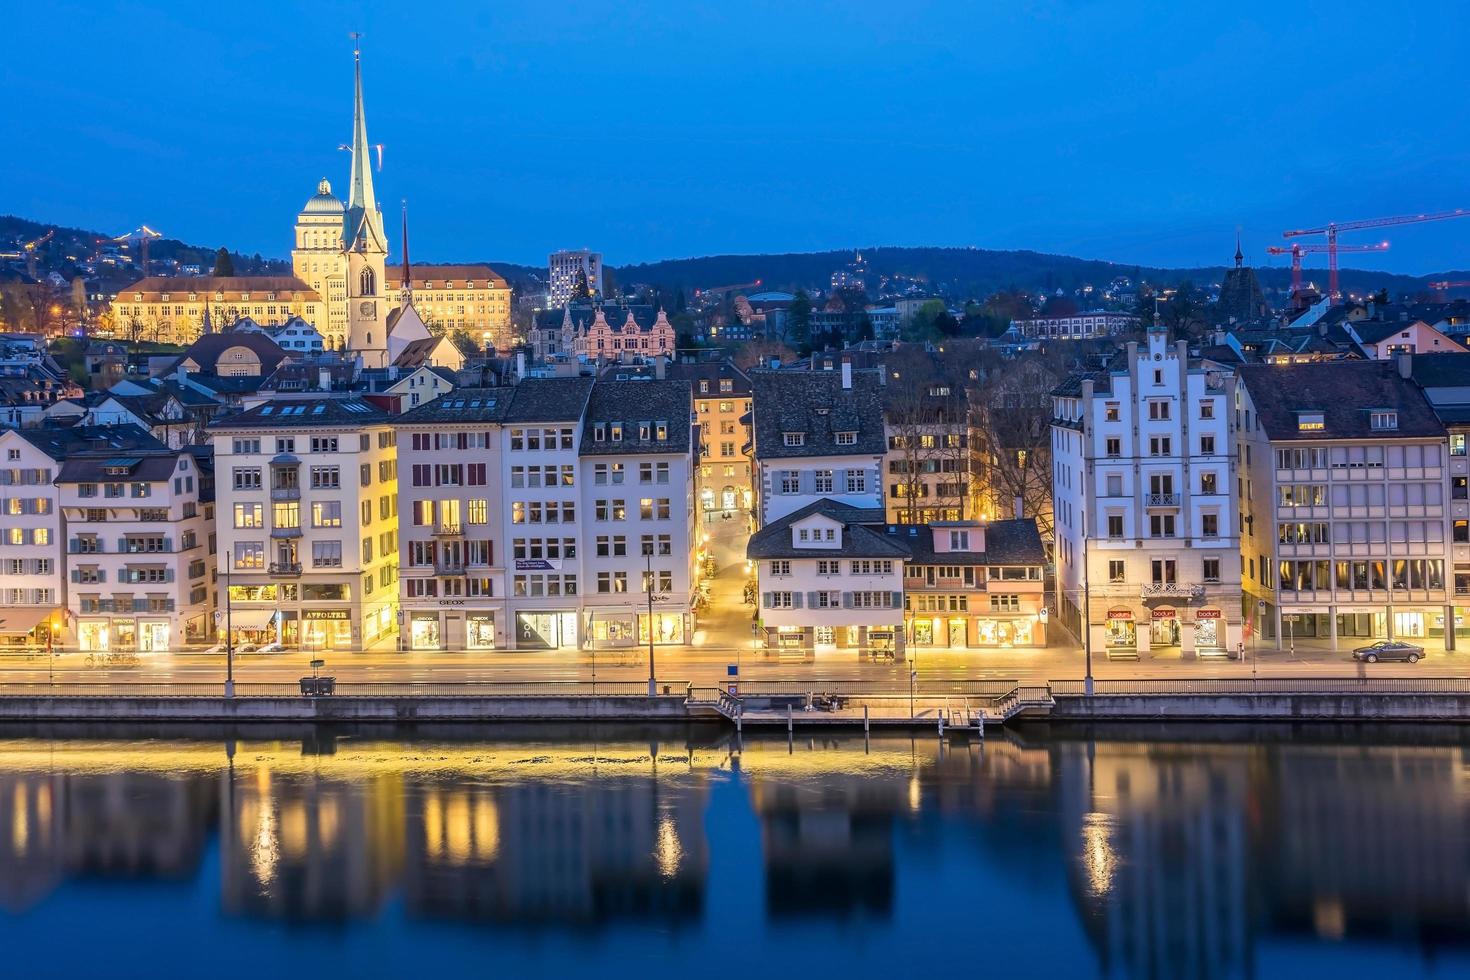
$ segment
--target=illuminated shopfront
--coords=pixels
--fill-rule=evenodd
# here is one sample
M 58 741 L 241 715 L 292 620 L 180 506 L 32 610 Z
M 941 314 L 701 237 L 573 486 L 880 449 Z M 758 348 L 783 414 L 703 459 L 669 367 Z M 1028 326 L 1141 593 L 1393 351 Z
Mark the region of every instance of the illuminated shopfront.
M 516 646 L 521 648 L 548 649 L 577 648 L 577 613 L 570 611 L 547 611 L 543 612 L 519 612 L 515 613 L 516 637 Z
M 1215 609 L 1200 609 L 1195 613 L 1196 618 L 1194 626 L 1194 643 L 1196 650 L 1219 650 L 1224 649 L 1225 638 L 1221 610 Z
M 987 618 L 976 618 L 976 643 L 981 646 L 1008 647 L 1033 645 L 1035 641 L 1034 621 L 1029 615 L 1007 619 Z
M 1114 610 L 1107 612 L 1106 646 L 1113 647 L 1136 649 L 1137 641 L 1137 631 L 1132 610 Z
M 1151 631 L 1150 642 L 1152 647 L 1181 647 L 1181 628 L 1177 610 L 1170 607 L 1151 609 Z
M 496 647 L 494 614 L 472 614 L 466 617 L 466 648 L 472 650 L 488 650 Z
M 84 651 L 105 651 L 112 649 L 110 621 L 104 620 L 81 620 L 78 625 L 77 632 L 79 648 Z
M 439 613 L 413 613 L 410 618 L 410 650 L 438 650 L 442 648 L 442 639 Z
M 145 652 L 166 652 L 169 648 L 171 633 L 170 623 L 166 620 L 158 621 L 143 620 L 139 622 L 137 628 L 138 650 Z
M 303 610 L 301 616 L 301 647 L 307 650 L 349 650 L 353 647 L 351 612 L 345 609 Z
M 654 640 L 655 644 L 681 644 L 685 642 L 685 616 L 681 613 L 654 613 L 655 633 Z M 638 642 L 648 643 L 648 614 L 638 615 Z

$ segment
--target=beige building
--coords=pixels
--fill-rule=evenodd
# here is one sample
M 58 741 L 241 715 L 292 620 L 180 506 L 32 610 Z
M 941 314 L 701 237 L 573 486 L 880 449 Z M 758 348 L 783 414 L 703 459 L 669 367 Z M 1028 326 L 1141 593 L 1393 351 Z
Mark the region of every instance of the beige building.
M 507 281 L 487 265 L 434 265 L 412 264 L 409 283 L 414 307 L 427 325 L 442 328 L 446 334 L 463 329 L 487 349 L 508 350 L 514 343 L 511 324 L 511 290 Z M 386 274 L 391 282 L 403 283 L 403 265 L 388 266 Z
M 188 345 L 207 332 L 215 332 L 246 316 L 261 326 L 276 326 L 296 316 L 315 324 L 323 318 L 324 305 L 318 292 L 296 276 L 247 276 L 225 277 L 202 276 L 189 278 L 147 277 L 122 289 L 113 300 L 111 310 L 114 337 Z M 205 323 L 206 310 L 209 318 L 208 330 Z
M 330 182 L 324 178 L 318 184 L 317 193 L 306 202 L 296 221 L 292 259 L 293 274 L 311 287 L 324 302 L 324 319 L 313 322 L 324 339 L 326 350 L 345 350 L 347 331 L 346 259 L 342 244 L 345 207 L 332 193 Z

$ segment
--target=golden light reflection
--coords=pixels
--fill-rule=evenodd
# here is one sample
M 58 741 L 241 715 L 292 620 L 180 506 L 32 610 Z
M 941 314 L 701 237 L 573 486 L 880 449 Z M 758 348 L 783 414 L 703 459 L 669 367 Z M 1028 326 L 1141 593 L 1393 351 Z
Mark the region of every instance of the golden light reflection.
M 1314 904 L 1313 914 L 1315 933 L 1323 939 L 1341 940 L 1345 934 L 1345 913 L 1341 899 L 1334 897 L 1319 897 Z
M 672 878 L 678 873 L 679 865 L 683 855 L 683 848 L 671 814 L 663 813 L 660 819 L 655 850 L 655 856 L 661 875 L 665 878 Z
M 29 834 L 27 798 L 27 785 L 22 782 L 16 784 L 13 799 L 12 832 L 12 850 L 17 855 L 23 855 L 27 851 Z
M 317 817 L 319 838 L 324 848 L 332 848 L 335 844 L 338 836 L 340 824 L 340 811 L 338 801 L 333 797 L 327 797 L 319 801 L 317 808 Z
M 1112 843 L 1112 818 L 1105 814 L 1094 812 L 1084 816 L 1082 832 L 1082 861 L 1087 873 L 1089 885 L 1094 895 L 1101 897 L 1109 894 L 1113 888 L 1118 859 Z
M 259 883 L 264 886 L 272 882 L 279 859 L 279 848 L 276 815 L 269 800 L 265 800 L 257 809 L 256 819 L 253 833 L 250 837 L 248 845 L 249 855 L 252 872 Z
M 908 804 L 911 811 L 916 813 L 920 811 L 922 806 L 922 789 L 918 774 L 916 773 L 910 777 L 908 785 Z
M 498 857 L 499 837 L 498 812 L 494 800 L 488 796 L 482 795 L 475 800 L 474 809 L 474 833 L 476 857 L 483 861 L 493 861 Z
M 439 857 L 442 851 L 442 826 L 441 807 L 438 791 L 431 791 L 426 794 L 423 807 L 424 844 L 425 854 L 430 857 Z
M 453 863 L 462 864 L 468 862 L 471 852 L 471 832 L 469 820 L 470 810 L 468 800 L 463 792 L 450 794 L 445 806 L 445 835 L 449 858 Z
M 308 822 L 306 809 L 301 803 L 297 802 L 282 808 L 279 824 L 280 829 L 279 834 L 282 850 L 288 859 L 299 859 L 305 856 L 308 850 Z

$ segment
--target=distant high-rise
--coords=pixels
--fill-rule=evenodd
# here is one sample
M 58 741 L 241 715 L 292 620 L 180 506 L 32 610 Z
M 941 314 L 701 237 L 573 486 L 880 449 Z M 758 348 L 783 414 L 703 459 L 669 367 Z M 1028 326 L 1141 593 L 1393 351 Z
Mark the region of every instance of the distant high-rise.
M 584 249 L 559 251 L 550 254 L 548 264 L 549 278 L 548 307 L 560 307 L 565 305 L 575 296 L 584 277 L 587 290 L 592 297 L 600 297 L 603 290 L 603 265 L 601 253 Z

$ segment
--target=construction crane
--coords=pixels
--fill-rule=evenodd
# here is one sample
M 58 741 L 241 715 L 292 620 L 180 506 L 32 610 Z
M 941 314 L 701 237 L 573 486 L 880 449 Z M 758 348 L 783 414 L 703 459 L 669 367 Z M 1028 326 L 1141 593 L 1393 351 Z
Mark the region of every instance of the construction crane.
M 1338 245 L 1334 243 L 1293 243 L 1289 246 L 1270 246 L 1265 250 L 1272 255 L 1290 254 L 1292 279 L 1291 294 L 1295 295 L 1300 291 L 1302 283 L 1302 255 L 1309 253 L 1328 253 L 1333 264 L 1331 268 L 1332 283 L 1330 289 L 1335 296 L 1337 279 L 1336 255 L 1339 251 L 1348 253 L 1381 251 L 1389 249 L 1389 243 L 1385 241 L 1379 243 L 1360 245 Z
M 142 272 L 145 277 L 149 274 L 149 241 L 163 237 L 161 233 L 144 224 L 134 230 L 111 240 L 116 243 L 129 244 L 136 241 L 141 243 Z
M 40 247 L 52 239 L 55 234 L 55 229 L 50 229 L 43 235 L 31 241 L 21 244 L 20 251 L 23 255 L 27 266 L 27 273 L 31 279 L 37 278 L 37 266 L 38 254 Z
M 1444 300 L 1446 292 L 1451 289 L 1458 288 L 1470 287 L 1470 281 L 1440 281 L 1427 284 L 1429 289 L 1433 291 L 1440 300 Z
M 1301 236 L 1326 235 L 1329 260 L 1329 296 L 1335 303 L 1340 297 L 1338 282 L 1338 246 L 1337 239 L 1340 232 L 1442 220 L 1470 216 L 1470 209 L 1457 209 L 1452 211 L 1407 215 L 1343 222 L 1332 222 L 1317 228 L 1290 230 L 1283 232 L 1283 237 L 1288 239 Z

